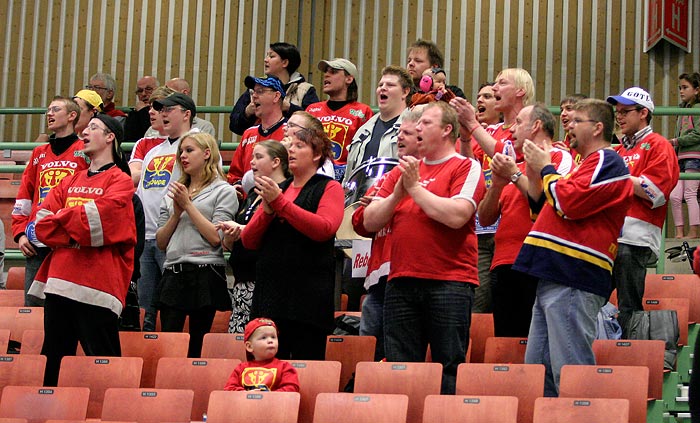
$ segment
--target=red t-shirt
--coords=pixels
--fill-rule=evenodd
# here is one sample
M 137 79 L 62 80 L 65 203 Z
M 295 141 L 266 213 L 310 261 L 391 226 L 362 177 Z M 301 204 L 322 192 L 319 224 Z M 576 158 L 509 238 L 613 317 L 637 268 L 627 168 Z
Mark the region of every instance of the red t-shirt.
M 426 279 L 467 282 L 478 286 L 477 266 L 477 241 L 473 217 L 459 229 L 452 229 L 428 217 L 424 211 L 407 195 L 398 204 L 390 221 L 391 229 L 391 268 L 388 280 L 398 277 L 412 277 Z M 484 182 L 480 167 L 476 161 L 455 154 L 441 161 L 428 163 L 425 159 L 420 163 L 420 184 L 433 194 L 446 198 L 459 198 L 469 200 L 476 208 L 484 193 Z M 389 173 L 379 192 L 378 197 L 385 198 L 391 194 L 401 174 L 398 166 Z

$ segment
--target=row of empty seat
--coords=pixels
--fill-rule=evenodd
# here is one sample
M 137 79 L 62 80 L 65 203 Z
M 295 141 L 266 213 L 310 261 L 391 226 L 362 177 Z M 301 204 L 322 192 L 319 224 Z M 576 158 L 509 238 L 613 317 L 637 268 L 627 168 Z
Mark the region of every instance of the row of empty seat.
M 593 344 L 598 364 L 629 364 L 632 357 L 638 365 L 647 365 L 650 369 L 649 398 L 661 398 L 663 371 L 663 359 L 664 343 L 660 341 L 597 341 Z M 493 322 L 491 314 L 474 314 L 471 343 L 466 362 L 507 363 L 523 363 L 528 341 L 524 338 L 509 338 L 493 337 Z M 124 356 L 141 356 L 147 361 L 143 387 L 152 387 L 155 360 L 165 356 L 185 356 L 187 351 L 188 333 L 159 333 L 121 332 L 120 337 Z M 40 354 L 43 338 L 43 315 L 43 309 L 27 307 L 0 307 L 0 352 L 6 352 L 9 339 L 21 342 L 20 354 Z M 373 360 L 375 338 L 362 336 L 329 336 L 327 340 L 326 359 L 342 361 L 343 365 L 339 388 L 341 389 L 348 383 L 357 362 Z M 210 333 L 204 336 L 202 352 L 203 358 L 233 358 L 244 361 L 246 357 L 242 334 Z M 481 353 L 481 358 L 477 357 L 476 350 Z
M 216 359 L 205 360 L 164 358 L 160 361 L 155 388 L 136 388 L 140 362 L 138 358 L 119 358 L 72 357 L 62 364 L 58 388 L 40 387 L 31 376 L 22 377 L 6 368 L 1 374 L 11 373 L 18 382 L 4 387 L 0 399 L 0 418 L 17 417 L 33 420 L 55 419 L 78 420 L 89 418 L 100 418 L 107 421 L 170 422 L 199 421 L 206 413 L 208 422 L 230 421 L 234 414 L 243 421 L 278 422 L 377 422 L 390 421 L 414 423 L 436 421 L 449 410 L 464 408 L 457 413 L 484 419 L 467 421 L 506 421 L 535 422 L 537 399 L 544 395 L 544 367 L 540 365 L 523 365 L 461 364 L 458 371 L 456 396 L 439 396 L 442 369 L 438 363 L 390 363 L 362 362 L 357 365 L 355 392 L 351 394 L 337 394 L 336 388 L 341 363 L 325 361 L 292 361 L 299 373 L 301 390 L 300 394 L 288 395 L 283 404 L 267 404 L 265 396 L 278 393 L 246 392 L 236 397 L 220 390 L 229 370 L 238 365 L 238 360 Z M 627 401 L 618 404 L 622 418 L 629 409 L 629 422 L 646 422 L 648 368 L 632 366 L 565 366 L 562 370 L 560 397 L 584 401 L 578 404 L 585 414 L 592 398 L 620 398 Z M 389 421 L 374 415 L 374 420 L 360 420 L 373 401 L 373 394 L 401 395 L 406 397 L 389 397 L 389 401 L 377 411 L 392 417 Z M 490 396 L 514 398 L 494 402 Z M 258 414 L 258 419 L 248 420 L 241 417 Z M 323 402 L 332 397 L 336 398 L 327 405 Z M 21 360 L 30 356 L 16 356 Z
M 233 422 L 296 423 L 300 405 L 299 393 L 275 392 L 265 392 L 257 393 L 216 391 L 211 393 L 207 421 L 215 423 Z M 376 394 L 320 393 L 316 400 L 313 423 L 407 423 L 408 396 L 400 394 Z M 138 391 L 114 388 L 109 390 L 102 421 L 116 422 L 116 418 L 130 418 L 133 422 L 145 423 L 166 421 L 185 423 L 186 410 L 191 391 L 169 390 Z M 452 396 L 430 395 L 425 398 L 422 423 L 441 423 L 449 421 L 461 421 L 473 423 L 517 423 L 518 398 L 508 396 Z M 625 399 L 587 398 L 536 398 L 532 423 L 590 422 L 627 423 L 629 414 L 629 401 Z M 31 423 L 38 421 L 49 423 L 86 422 L 78 417 L 74 419 L 43 419 L 42 413 L 49 415 L 60 415 L 60 411 L 51 410 L 56 407 L 43 397 L 37 402 L 36 387 L 12 387 L 12 394 L 17 400 L 17 412 L 31 400 L 35 406 L 31 408 L 34 419 L 12 418 L 0 418 L 0 423 Z M 63 417 L 80 416 L 85 399 L 85 390 L 65 388 L 65 395 L 73 394 L 70 411 Z M 124 403 L 115 399 L 119 397 L 133 401 L 123 410 Z M 64 399 L 57 396 L 52 400 L 57 403 L 64 403 Z M 51 395 L 64 394 L 61 390 L 52 390 Z M 135 402 L 136 407 L 127 407 Z
M 648 370 L 646 398 L 657 399 L 662 397 L 663 383 L 663 341 L 597 341 L 594 345 L 598 365 L 613 366 L 633 363 L 646 366 Z M 467 360 L 472 362 L 476 360 L 513 365 L 523 361 L 527 340 L 519 338 L 494 338 L 492 314 L 473 314 L 470 347 Z M 355 368 L 354 363 L 372 359 L 374 349 L 373 338 L 345 336 L 335 336 L 328 339 L 327 360 L 335 359 L 342 362 L 335 390 L 342 389 Z M 21 353 L 39 352 L 44 333 L 38 329 L 29 328 L 29 321 L 39 321 L 43 326 L 43 310 L 23 307 L 14 307 L 11 323 L 3 319 L 3 307 L 0 307 L 0 349 L 3 345 L 3 339 L 16 338 L 20 333 L 22 342 Z M 147 389 L 155 386 L 157 354 L 149 354 L 159 350 L 154 341 L 160 340 L 163 344 L 170 344 L 167 333 L 123 333 L 122 342 L 124 348 L 125 340 L 131 337 L 138 342 L 145 342 L 147 346 L 134 349 L 133 355 L 145 355 L 141 377 L 152 382 L 138 385 Z M 246 359 L 240 334 L 209 333 L 205 338 L 210 340 L 203 353 L 214 357 Z M 691 311 L 698 285 L 694 275 L 691 279 L 674 275 L 661 275 L 658 280 L 666 287 L 674 287 L 677 295 L 690 295 L 685 300 L 687 307 L 687 320 L 691 319 Z M 680 327 L 685 328 L 687 338 L 687 325 L 683 324 L 683 313 L 679 312 Z M 300 411 L 299 422 L 312 422 L 302 418 L 304 412 Z M 202 410 L 193 408 L 191 418 L 196 419 L 195 414 Z M 132 355 L 127 345 L 123 355 Z M 645 407 L 636 407 L 640 413 L 644 415 Z M 417 416 L 414 409 L 408 416 Z M 524 415 L 532 417 L 533 413 L 529 411 Z M 519 408 L 522 412 L 526 405 L 521 404 Z M 187 351 L 182 352 L 177 354 L 184 357 Z M 299 410 L 314 409 L 307 406 Z M 18 322 L 19 330 L 13 327 Z M 663 292 L 668 295 L 670 288 Z M 337 350 L 329 355 L 329 350 Z M 32 336 L 39 340 L 31 341 Z M 502 393 L 489 395 L 507 395 Z
M 650 371 L 649 398 L 660 399 L 662 394 L 664 341 L 631 340 L 627 341 L 595 340 L 594 351 L 598 364 L 615 365 L 637 364 L 649 367 Z M 142 387 L 152 387 L 156 361 L 162 357 L 185 357 L 187 352 L 188 335 L 177 333 L 150 333 L 124 332 L 120 334 L 123 356 L 133 356 L 145 358 L 145 369 Z M 356 362 L 373 360 L 375 341 L 373 337 L 351 336 L 329 336 L 327 339 L 326 360 L 342 362 L 343 366 L 338 389 L 342 388 L 349 382 Z M 211 333 L 205 335 L 202 353 L 202 358 L 231 358 L 245 361 L 246 357 L 242 334 L 217 334 Z M 519 364 L 524 363 L 524 357 L 527 340 L 523 338 L 501 338 L 491 337 L 486 340 L 485 363 L 502 363 Z M 22 339 L 20 354 L 40 354 L 43 341 L 43 330 L 26 330 Z M 0 329 L 0 347 L 7 345 L 6 338 L 9 331 Z

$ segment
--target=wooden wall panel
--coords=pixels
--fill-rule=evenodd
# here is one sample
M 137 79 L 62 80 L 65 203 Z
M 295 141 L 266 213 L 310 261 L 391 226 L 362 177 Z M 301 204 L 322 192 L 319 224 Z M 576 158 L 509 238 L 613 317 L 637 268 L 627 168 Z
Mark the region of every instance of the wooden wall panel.
M 45 107 L 55 94 L 72 95 L 96 72 L 112 73 L 117 80 L 116 101 L 121 106 L 135 103 L 134 84 L 141 75 L 152 74 L 162 83 L 178 75 L 189 80 L 198 105 L 232 105 L 244 89 L 243 80 L 247 74 L 263 75 L 263 58 L 269 43 L 282 40 L 299 45 L 302 55 L 300 70 L 321 91 L 322 74 L 315 68 L 319 60 L 347 56 L 360 70 L 360 100 L 376 105 L 374 91 L 382 68 L 389 64 L 405 65 L 409 45 L 418 38 L 435 40 L 444 50 L 448 80 L 461 88 L 473 99 L 480 83 L 492 79 L 505 67 L 522 67 L 530 71 L 536 83 L 536 100 L 557 106 L 561 98 L 576 91 L 602 98 L 635 84 L 649 88 L 657 105 L 677 105 L 677 76 L 683 72 L 700 70 L 700 21 L 691 26 L 695 47 L 689 55 L 665 43 L 643 54 L 643 1 L 636 0 L 350 0 L 7 0 L 0 2 L 0 16 L 5 16 L 5 46 L 0 49 L 0 107 Z M 43 115 L 0 116 L 0 140 L 32 140 L 45 128 Z M 228 130 L 227 114 L 207 114 L 223 141 L 236 139 Z M 660 132 L 670 136 L 674 129 L 673 119 L 656 117 L 653 126 Z M 700 17 L 700 0 L 693 1 L 693 16 Z

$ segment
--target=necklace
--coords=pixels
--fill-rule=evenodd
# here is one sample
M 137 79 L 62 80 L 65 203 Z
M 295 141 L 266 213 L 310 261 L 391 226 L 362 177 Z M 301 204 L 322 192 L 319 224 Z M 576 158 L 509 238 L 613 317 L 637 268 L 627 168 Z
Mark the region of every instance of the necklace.
M 199 186 L 200 187 L 192 187 L 190 186 L 188 190 L 191 198 L 195 196 L 203 187 Z
M 103 166 L 96 170 L 88 170 L 88 175 L 91 176 L 101 173 L 107 170 L 108 170 L 116 165 L 114 162 L 112 162 Z
M 285 118 L 283 115 L 279 120 L 274 123 L 266 128 L 262 125 L 262 122 L 260 125 L 260 131 L 264 136 L 268 136 L 278 124 L 284 120 Z

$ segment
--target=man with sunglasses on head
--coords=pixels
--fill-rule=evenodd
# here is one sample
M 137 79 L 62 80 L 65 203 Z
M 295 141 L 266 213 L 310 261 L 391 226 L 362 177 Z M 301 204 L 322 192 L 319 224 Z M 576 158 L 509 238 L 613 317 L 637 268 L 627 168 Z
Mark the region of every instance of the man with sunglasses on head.
M 193 98 L 188 81 L 182 78 L 177 77 L 169 80 L 165 83 L 165 87 L 173 91 L 181 93 Z M 197 129 L 201 132 L 210 134 L 216 138 L 215 128 L 211 122 L 196 115 L 193 120 L 191 125 L 192 129 Z M 144 137 L 157 137 L 160 133 L 151 126 L 145 133 Z
M 153 76 L 146 75 L 138 79 L 135 93 L 137 97 L 137 101 L 135 105 L 128 114 L 124 123 L 125 137 L 125 141 L 135 141 L 141 139 L 149 128 L 151 124 L 149 115 L 150 103 L 149 99 L 154 90 L 160 85 L 158 80 Z
M 80 116 L 75 125 L 75 132 L 81 140 L 82 138 L 82 133 L 93 117 L 102 112 L 102 99 L 96 92 L 89 90 L 82 89 L 75 94 L 72 98 L 80 107 Z
M 196 106 L 191 98 L 181 93 L 174 93 L 169 96 L 153 102 L 152 106 L 154 110 L 159 112 L 163 121 L 163 132 L 168 138 L 147 152 L 143 160 L 140 181 L 136 192 L 143 204 L 146 230 L 144 250 L 141 256 L 141 276 L 138 286 L 138 294 L 141 307 L 146 310 L 143 331 L 155 331 L 156 310 L 152 305 L 152 300 L 157 283 L 160 279 L 165 258 L 164 252 L 157 248 L 155 238 L 159 213 L 160 202 L 167 193 L 168 184 L 172 181 L 177 181 L 180 176 L 180 170 L 175 164 L 178 147 L 182 136 L 189 132 L 196 113 Z
M 105 114 L 115 118 L 123 125 L 127 115 L 116 107 L 114 100 L 116 85 L 114 78 L 110 74 L 104 73 L 96 73 L 90 77 L 88 85 L 85 86 L 85 89 L 92 90 L 98 93 L 102 97 L 104 106 L 103 109 Z
M 191 97 L 194 99 L 189 82 L 183 78 L 176 77 L 169 80 L 165 83 L 165 86 L 177 92 L 179 92 Z M 210 121 L 206 120 L 201 117 L 194 117 L 192 124 L 192 128 L 197 128 L 201 132 L 210 134 L 216 138 L 215 130 L 213 125 Z M 146 135 L 150 135 L 148 131 Z
M 260 123 L 245 130 L 241 137 L 239 145 L 234 154 L 227 177 L 228 182 L 236 187 L 240 194 L 244 195 L 244 190 L 241 186 L 244 174 L 250 169 L 250 162 L 252 158 L 253 149 L 256 143 L 267 140 L 282 140 L 284 136 L 284 129 L 287 120 L 282 111 L 282 106 L 286 93 L 280 80 L 272 75 L 265 78 L 259 78 L 248 75 L 245 79 L 245 86 L 251 91 L 251 103 L 254 108 L 256 117 Z
M 627 213 L 620 237 L 618 250 L 613 270 L 613 284 L 617 289 L 620 322 L 623 329 L 623 338 L 628 336 L 629 320 L 634 312 L 643 310 L 642 299 L 644 294 L 646 270 L 647 264 L 658 259 L 660 251 L 661 232 L 666 216 L 668 198 L 679 177 L 679 169 L 674 150 L 668 140 L 659 134 L 652 131 L 650 124 L 654 107 L 652 99 L 648 92 L 638 87 L 630 87 L 618 95 L 608 97 L 607 102 L 614 105 L 616 121 L 622 134 L 621 144 L 615 148 L 627 165 L 634 185 L 634 197 Z
M 23 174 L 12 215 L 12 227 L 13 237 L 26 259 L 25 286 L 25 306 L 42 306 L 44 302 L 27 293 L 39 268 L 50 250 L 35 237 L 35 219 L 37 211 L 52 189 L 65 177 L 88 167 L 89 161 L 82 152 L 83 143 L 75 133 L 75 126 L 81 116 L 81 108 L 74 100 L 58 96 L 51 101 L 46 112 L 47 127 L 52 133 L 47 143 L 34 148 Z

